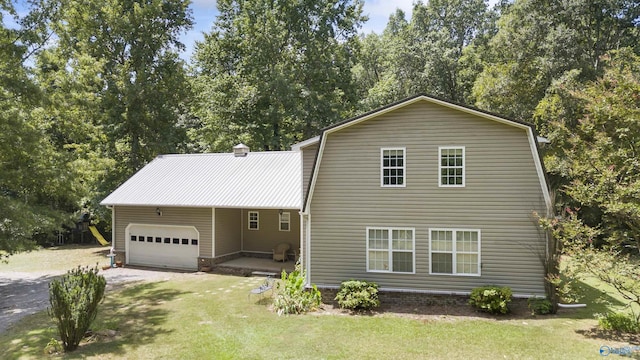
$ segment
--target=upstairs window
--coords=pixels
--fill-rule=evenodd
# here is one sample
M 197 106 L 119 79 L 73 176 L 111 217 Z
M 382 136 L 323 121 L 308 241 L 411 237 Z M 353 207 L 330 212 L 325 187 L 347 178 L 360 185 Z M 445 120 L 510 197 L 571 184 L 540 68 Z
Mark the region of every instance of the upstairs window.
M 381 187 L 405 187 L 405 175 L 406 171 L 405 162 L 405 156 L 406 148 L 381 148 Z
M 248 229 L 251 230 L 259 230 L 259 212 L 255 211 L 249 211 L 248 214 Z
M 439 187 L 465 187 L 465 147 L 439 147 Z
M 290 212 L 281 212 L 279 216 L 279 230 L 282 231 L 290 231 Z

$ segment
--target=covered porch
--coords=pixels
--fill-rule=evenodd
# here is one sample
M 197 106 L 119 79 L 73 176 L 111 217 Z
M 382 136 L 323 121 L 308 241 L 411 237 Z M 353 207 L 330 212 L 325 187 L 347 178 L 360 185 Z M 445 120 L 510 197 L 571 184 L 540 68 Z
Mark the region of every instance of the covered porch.
M 243 256 L 223 262 L 217 264 L 211 269 L 213 272 L 227 274 L 234 274 L 246 276 L 271 276 L 275 278 L 279 278 L 283 270 L 289 273 L 293 271 L 295 267 L 295 261 L 291 260 L 284 262 L 277 262 L 270 259 Z
M 211 257 L 199 255 L 199 268 L 209 268 L 215 272 L 238 273 L 245 274 L 249 271 L 257 271 L 275 273 L 279 275 L 282 270 L 292 271 L 300 255 L 300 224 L 299 209 L 295 208 L 270 209 L 260 208 L 212 208 L 213 224 Z M 276 256 L 274 258 L 274 249 L 280 249 Z M 277 259 L 286 261 L 273 261 Z

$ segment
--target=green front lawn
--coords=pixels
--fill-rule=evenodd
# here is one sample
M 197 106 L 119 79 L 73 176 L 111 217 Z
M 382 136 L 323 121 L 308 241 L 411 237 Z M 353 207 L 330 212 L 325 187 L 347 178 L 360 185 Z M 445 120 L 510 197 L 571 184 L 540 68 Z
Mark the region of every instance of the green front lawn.
M 402 316 L 392 313 L 354 316 L 325 311 L 301 316 L 279 317 L 269 309 L 270 297 L 249 296 L 249 290 L 258 286 L 263 279 L 228 276 L 186 274 L 170 281 L 133 284 L 108 292 L 94 327 L 95 333 L 103 333 L 107 330 L 117 330 L 117 336 L 97 335 L 63 358 L 111 359 L 116 358 L 141 359 L 173 358 L 188 359 L 290 359 L 400 358 L 405 359 L 442 358 L 484 359 L 506 358 L 573 359 L 600 358 L 600 345 L 619 346 L 629 344 L 623 339 L 597 338 L 591 330 L 597 324 L 591 314 L 593 309 L 565 311 L 560 315 L 532 318 L 493 319 L 421 316 Z M 47 316 L 45 311 L 26 318 L 0 336 L 3 358 L 42 358 L 44 348 L 51 338 L 57 338 L 55 325 Z

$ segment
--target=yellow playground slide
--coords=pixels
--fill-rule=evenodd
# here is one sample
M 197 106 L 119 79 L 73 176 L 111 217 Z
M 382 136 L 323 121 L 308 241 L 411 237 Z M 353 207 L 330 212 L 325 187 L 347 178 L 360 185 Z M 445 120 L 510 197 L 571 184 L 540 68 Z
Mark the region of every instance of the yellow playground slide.
M 102 235 L 95 226 L 89 226 L 89 228 L 92 233 L 99 243 L 104 246 L 110 245 L 110 243 L 106 241 Z

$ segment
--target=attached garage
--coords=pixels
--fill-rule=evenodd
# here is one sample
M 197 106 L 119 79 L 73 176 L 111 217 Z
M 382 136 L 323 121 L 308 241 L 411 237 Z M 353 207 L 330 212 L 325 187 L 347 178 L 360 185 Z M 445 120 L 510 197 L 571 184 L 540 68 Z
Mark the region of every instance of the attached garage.
M 191 226 L 177 226 L 154 224 L 129 224 L 126 229 L 126 248 L 127 264 L 143 266 L 161 267 L 178 269 L 193 270 L 197 270 L 198 265 L 199 243 L 199 233 L 195 227 Z
M 112 246 L 118 260 L 130 265 L 193 270 L 248 253 L 270 256 L 272 248 L 283 242 L 291 243 L 297 250 L 300 244 L 299 223 L 295 217 L 301 206 L 302 171 L 300 151 L 288 151 L 249 153 L 247 147 L 241 146 L 235 150 L 244 150 L 239 154 L 192 154 L 160 155 L 128 180 L 100 203 L 112 209 Z M 248 220 L 249 212 L 259 214 L 259 227 L 249 228 Z

